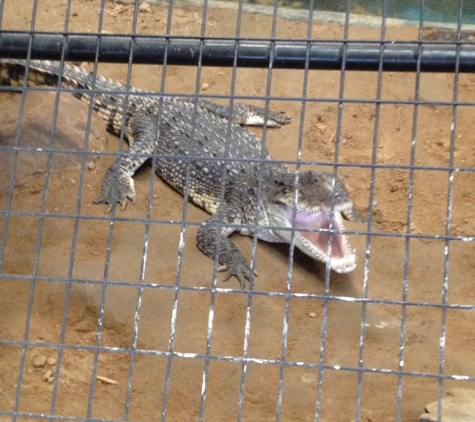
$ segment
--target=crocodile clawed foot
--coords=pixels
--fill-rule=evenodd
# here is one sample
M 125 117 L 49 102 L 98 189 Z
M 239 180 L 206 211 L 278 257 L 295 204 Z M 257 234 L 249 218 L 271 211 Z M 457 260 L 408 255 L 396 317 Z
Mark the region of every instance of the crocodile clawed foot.
M 286 124 L 290 123 L 291 117 L 287 115 L 274 111 L 263 108 L 250 105 L 245 105 L 237 104 L 238 111 L 245 116 L 243 120 L 245 125 L 253 125 L 273 127 L 279 128 Z
M 246 283 L 250 282 L 251 276 L 251 270 L 249 265 L 245 259 L 238 261 L 229 264 L 225 264 L 218 267 L 218 272 L 222 272 L 226 271 L 226 276 L 224 282 L 228 281 L 232 277 L 236 277 L 240 284 L 241 289 L 244 290 L 246 287 Z M 258 276 L 257 270 L 254 270 L 254 276 Z
M 136 196 L 133 179 L 127 171 L 114 164 L 109 168 L 103 181 L 101 198 L 92 202 L 95 204 L 100 204 L 104 203 L 108 205 L 107 213 L 110 213 L 115 203 L 118 202 L 122 210 L 126 209 L 127 199 L 131 200 L 134 205 L 136 204 Z

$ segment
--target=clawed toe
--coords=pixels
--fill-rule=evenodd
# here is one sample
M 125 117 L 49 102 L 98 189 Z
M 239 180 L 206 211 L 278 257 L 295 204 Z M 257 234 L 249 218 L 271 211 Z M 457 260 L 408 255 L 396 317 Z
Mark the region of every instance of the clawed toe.
M 218 267 L 218 271 L 226 271 L 226 275 L 223 281 L 225 282 L 233 277 L 237 278 L 240 284 L 241 289 L 243 290 L 246 288 L 246 284 L 251 281 L 251 270 L 249 265 L 244 258 L 238 261 L 223 265 Z M 257 272 L 255 270 L 253 275 L 257 276 Z
M 131 176 L 123 169 L 114 164 L 109 169 L 103 181 L 102 192 L 101 199 L 92 201 L 95 204 L 102 204 L 104 203 L 108 205 L 107 213 L 110 213 L 115 203 L 119 203 L 121 210 L 125 209 L 129 199 L 135 206 L 136 202 L 136 195 L 134 186 L 134 182 Z

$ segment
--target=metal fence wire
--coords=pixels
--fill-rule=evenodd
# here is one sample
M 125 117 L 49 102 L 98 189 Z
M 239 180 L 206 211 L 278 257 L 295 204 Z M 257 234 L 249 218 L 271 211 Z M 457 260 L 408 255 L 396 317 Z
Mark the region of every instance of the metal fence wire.
M 303 4 L 223 2 L 116 3 L 103 0 L 1 0 L 0 5 L 1 122 L 0 127 L 0 421 L 203 421 L 459 421 L 451 412 L 473 416 L 475 407 L 474 289 L 475 147 L 472 128 L 475 102 L 475 27 L 468 21 L 470 2 L 454 0 L 452 23 L 430 23 L 426 17 L 434 1 L 413 1 L 419 21 L 404 21 L 389 15 L 395 2 L 381 1 L 381 16 L 365 16 L 362 4 L 347 0 L 345 13 L 324 12 L 318 0 Z M 119 137 L 107 132 L 98 98 L 136 113 L 138 97 L 154 101 L 162 118 L 170 109 L 170 98 L 178 96 L 193 105 L 169 120 L 170 133 L 184 134 L 183 121 L 193 122 L 184 142 L 220 137 L 214 160 L 179 149 L 168 157 L 173 166 L 185 165 L 183 197 L 154 175 L 165 156 L 146 152 L 145 163 L 134 177 L 138 204 L 122 207 L 91 204 L 101 196 L 102 181 L 114 159 L 128 160 L 126 120 L 119 112 L 115 121 Z M 301 196 L 325 185 L 318 179 L 309 187 L 300 181 L 295 191 L 283 183 L 281 172 L 273 182 L 291 196 L 290 230 L 271 224 L 275 233 L 291 233 L 280 244 L 258 240 L 264 229 L 253 217 L 273 211 L 263 199 L 270 188 L 265 173 L 267 164 L 288 168 L 297 183 L 309 171 L 329 173 L 332 196 L 324 217 L 304 235 L 337 260 L 351 252 L 340 245 L 338 179 L 344 183 L 354 206 L 368 221 L 343 223 L 358 260 L 355 270 L 340 274 L 328 264 L 304 255 L 298 247 Z M 243 289 L 234 276 L 224 284 L 218 253 L 207 259 L 196 246 L 197 234 L 210 215 L 188 201 L 197 195 L 195 163 L 202 161 L 201 171 L 214 173 L 205 183 L 222 180 L 218 203 L 233 195 L 252 218 L 240 221 L 235 213 L 226 221 L 224 207 L 215 206 L 218 228 L 252 236 L 232 235 L 252 269 Z M 239 109 L 241 102 L 263 108 L 266 119 L 275 110 L 293 118 L 281 128 L 236 129 L 231 121 L 199 117 L 198 98 Z M 248 140 L 248 130 L 254 133 L 273 157 L 233 155 Z M 70 84 L 66 67 L 72 63 L 92 73 L 91 92 L 81 81 Z M 255 169 L 255 190 L 244 173 L 237 178 L 223 166 L 238 162 Z M 58 61 L 63 80 L 48 76 L 47 60 Z M 225 185 L 226 177 L 234 177 L 234 185 Z M 99 74 L 124 85 L 112 85 Z

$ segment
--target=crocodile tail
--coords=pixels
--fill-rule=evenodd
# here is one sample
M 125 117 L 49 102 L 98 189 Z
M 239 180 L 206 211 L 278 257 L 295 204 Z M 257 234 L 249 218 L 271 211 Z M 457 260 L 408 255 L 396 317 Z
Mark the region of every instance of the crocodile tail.
M 80 100 L 90 103 L 92 98 L 92 104 L 94 111 L 98 112 L 108 123 L 108 130 L 116 131 L 111 122 L 122 119 L 126 96 L 129 97 L 129 104 L 136 106 L 146 103 L 147 99 L 143 97 L 144 91 L 133 88 L 128 89 L 123 85 L 100 76 L 95 77 L 93 73 L 81 68 L 63 63 L 51 61 L 29 60 L 31 61 L 12 59 L 0 59 L 0 85 L 20 88 L 44 86 L 59 88 L 70 93 Z M 128 109 L 128 115 L 133 111 Z M 25 74 L 27 80 L 25 85 Z

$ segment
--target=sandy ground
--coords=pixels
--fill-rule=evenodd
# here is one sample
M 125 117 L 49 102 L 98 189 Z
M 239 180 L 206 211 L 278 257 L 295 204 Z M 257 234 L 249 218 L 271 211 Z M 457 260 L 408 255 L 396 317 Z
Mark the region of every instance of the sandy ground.
M 445 241 L 431 236 L 445 235 L 449 181 L 451 126 L 456 118 L 454 165 L 466 169 L 475 167 L 475 144 L 473 140 L 473 107 L 425 104 L 415 109 L 411 104 L 372 104 L 363 102 L 377 98 L 377 75 L 369 72 L 345 73 L 343 98 L 364 101 L 343 104 L 338 161 L 364 166 L 340 168 L 339 172 L 360 211 L 369 211 L 371 169 L 363 167 L 373 162 L 390 167 L 375 169 L 371 246 L 367 280 L 365 285 L 366 234 L 350 237 L 360 259 L 357 269 L 349 275 L 332 275 L 326 288 L 324 266 L 296 252 L 289 286 L 287 291 L 288 247 L 258 243 L 255 262 L 260 274 L 251 289 L 260 294 L 250 297 L 247 291 L 211 291 L 212 287 L 239 289 L 236 281 L 213 280 L 213 264 L 195 248 L 196 224 L 207 219 L 206 213 L 190 204 L 185 207 L 181 196 L 152 176 L 147 166 L 135 178 L 139 204 L 118 213 L 112 226 L 102 207 L 90 203 L 99 196 L 102 177 L 114 158 L 93 151 L 117 152 L 118 140 L 106 132 L 98 115 L 88 123 L 88 105 L 62 94 L 54 148 L 89 152 L 84 155 L 20 151 L 12 179 L 13 152 L 2 150 L 0 234 L 4 240 L 0 285 L 0 422 L 12 419 L 1 412 L 50 413 L 67 417 L 143 421 L 159 420 L 165 403 L 168 421 L 190 421 L 199 419 L 203 372 L 207 370 L 204 419 L 210 421 L 236 420 L 239 413 L 244 421 L 272 421 L 279 407 L 282 421 L 314 421 L 318 400 L 321 420 L 333 422 L 362 421 L 415 421 L 425 405 L 438 397 L 442 321 L 446 326 L 443 374 L 475 376 L 474 312 L 469 309 L 441 309 L 444 277 L 444 255 L 449 254 L 447 304 L 475 306 L 474 242 L 451 241 L 447 250 Z M 340 72 L 314 71 L 309 74 L 307 97 L 321 99 L 306 106 L 302 134 L 302 160 L 333 163 L 336 141 Z M 50 93 L 28 94 L 18 146 L 48 149 L 56 96 Z M 167 67 L 165 91 L 176 93 L 193 93 L 198 85 L 204 94 L 231 94 L 232 72 L 228 69 L 204 68 L 197 83 L 196 68 Z M 475 173 L 462 171 L 453 173 L 451 236 L 475 236 Z M 271 107 L 293 116 L 292 124 L 280 130 L 268 130 L 264 140 L 275 159 L 296 160 L 303 105 L 299 102 L 272 101 Z M 454 95 L 454 74 L 422 74 L 418 99 L 429 102 L 451 102 Z M 0 145 L 14 145 L 21 100 L 19 95 L 3 93 L 0 97 Z M 384 100 L 413 101 L 416 81 L 414 74 L 384 73 L 381 96 Z M 69 29 L 73 31 L 97 31 L 99 1 L 74 1 Z M 279 70 L 272 73 L 271 96 L 302 96 L 304 72 Z M 266 94 L 267 70 L 237 69 L 235 94 L 250 96 Z M 201 8 L 175 7 L 170 32 L 183 35 L 199 35 L 202 23 Z M 63 30 L 65 11 L 64 1 L 39 1 L 36 30 Z M 2 29 L 30 29 L 32 1 L 5 1 Z M 211 8 L 206 19 L 206 35 L 235 35 L 236 12 Z M 131 31 L 132 6 L 105 3 L 104 31 Z M 164 33 L 168 9 L 161 4 L 138 16 L 138 33 Z M 159 91 L 163 69 L 159 66 L 133 66 L 132 85 Z M 273 19 L 260 15 L 243 15 L 241 35 L 270 36 Z M 460 74 L 456 93 L 460 102 L 475 102 L 475 76 Z M 306 37 L 307 24 L 277 20 L 277 37 Z M 244 379 L 241 362 L 190 357 L 186 354 L 241 357 L 245 355 L 268 363 L 248 363 Z M 341 26 L 316 24 L 310 29 L 315 38 L 342 38 Z M 101 64 L 98 73 L 125 82 L 126 66 Z M 410 28 L 388 28 L 387 39 L 415 39 L 418 31 Z M 376 39 L 381 35 L 376 29 L 350 28 L 350 39 Z M 253 240 L 237 235 L 233 238 L 250 258 Z M 409 179 L 413 178 L 411 226 L 407 229 Z M 185 229 L 183 254 L 179 257 L 182 221 L 195 223 Z M 168 359 L 164 354 L 170 350 L 180 355 L 171 359 L 169 385 L 166 381 Z M 472 383 L 450 380 L 443 387 L 471 387 Z M 367 306 L 336 298 L 371 298 Z M 349 230 L 367 232 L 366 224 L 347 224 Z M 405 375 L 398 378 L 402 340 Z M 408 232 L 428 238 L 391 237 Z M 319 351 L 325 314 L 324 352 Z M 246 316 L 249 309 L 250 333 L 245 339 Z M 414 155 L 411 159 L 412 130 L 416 131 Z M 117 384 L 92 379 L 96 375 L 109 378 Z M 419 168 L 411 173 L 407 168 L 412 160 Z M 175 318 L 173 346 L 168 342 Z M 13 342 L 29 340 L 25 349 Z M 279 405 L 279 379 L 282 379 L 282 397 Z M 86 149 L 84 143 L 86 129 L 90 131 Z M 361 412 L 356 414 L 356 401 L 360 400 Z M 212 319 L 212 332 L 208 336 L 208 321 Z M 95 355 L 93 346 L 105 348 Z M 44 172 L 50 159 L 52 171 Z M 323 373 L 314 365 L 324 363 Z M 401 307 L 403 298 L 411 304 Z M 143 262 L 144 243 L 148 249 Z

